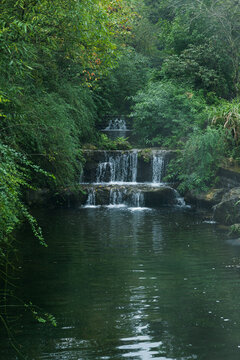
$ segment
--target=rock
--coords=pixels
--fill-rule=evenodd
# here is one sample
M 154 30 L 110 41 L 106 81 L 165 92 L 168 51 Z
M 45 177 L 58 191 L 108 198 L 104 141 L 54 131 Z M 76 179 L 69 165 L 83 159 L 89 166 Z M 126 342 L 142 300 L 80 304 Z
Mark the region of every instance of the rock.
M 140 185 L 136 186 L 128 185 L 120 186 L 122 185 L 93 185 L 91 184 L 82 186 L 84 192 L 88 193 L 93 190 L 95 194 L 96 205 L 108 205 L 110 202 L 110 193 L 115 191 L 118 198 L 120 194 L 121 202 L 130 206 L 134 204 L 132 204 L 133 195 L 138 193 L 143 194 L 144 198 L 144 205 L 148 207 L 162 206 L 169 205 L 174 205 L 177 203 L 176 190 L 168 186 L 154 187 L 149 186 L 145 185 Z M 86 198 L 82 200 L 86 201 Z M 83 206 L 86 203 L 82 203 Z
M 235 167 L 223 168 L 219 168 L 218 173 L 218 183 L 220 186 L 228 189 L 240 186 L 240 170 L 239 166 L 233 166 Z
M 134 153 L 138 153 L 137 170 L 137 182 L 152 182 L 152 160 L 154 152 L 159 151 L 164 153 L 164 163 L 163 176 L 165 172 L 165 168 L 171 159 L 176 156 L 176 151 L 168 150 L 140 149 L 133 149 L 131 150 L 123 149 L 121 150 L 83 150 L 83 155 L 85 159 L 84 169 L 83 174 L 83 182 L 88 183 L 96 182 L 96 178 L 97 168 L 99 164 L 108 161 L 109 157 L 115 159 L 121 155 Z M 110 174 L 106 173 L 106 181 L 109 181 L 109 175 Z M 109 172 L 110 168 L 106 170 Z
M 224 189 L 211 189 L 210 191 L 202 193 L 198 193 L 195 191 L 189 191 L 185 196 L 185 200 L 189 203 L 198 207 L 212 208 L 212 207 L 220 202 L 221 202 L 223 196 L 226 190 Z
M 214 212 L 213 216 L 215 221 L 219 222 L 226 225 L 232 225 L 230 224 L 240 223 L 240 187 L 237 187 L 232 189 L 226 193 L 224 195 L 220 203 L 214 206 Z
M 230 234 L 238 234 L 239 236 L 240 232 L 240 224 L 239 223 L 231 225 L 230 230 Z
M 176 193 L 174 189 L 170 187 L 162 186 L 164 187 L 147 189 L 144 192 L 145 206 L 150 207 L 165 205 L 172 205 L 176 204 Z

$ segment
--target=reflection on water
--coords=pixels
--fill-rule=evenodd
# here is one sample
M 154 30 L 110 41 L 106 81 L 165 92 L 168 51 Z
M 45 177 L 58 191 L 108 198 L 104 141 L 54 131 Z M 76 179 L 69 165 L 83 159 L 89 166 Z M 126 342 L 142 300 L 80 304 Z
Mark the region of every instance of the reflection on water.
M 25 246 L 23 258 L 23 271 L 19 284 L 19 296 L 40 306 L 57 317 L 58 324 L 57 328 L 37 323 L 25 313 L 18 321 L 16 339 L 25 349 L 30 360 L 67 360 L 126 359 L 147 360 L 151 359 L 166 360 L 238 360 L 240 356 L 240 257 L 240 248 L 235 240 L 228 239 L 226 234 L 217 229 L 216 225 L 202 222 L 195 214 L 167 209 L 134 211 L 128 208 L 85 208 L 77 211 L 65 210 L 38 214 L 44 229 L 49 247 L 45 250 L 32 241 L 29 233 L 22 234 Z M 0 359 L 12 360 L 18 358 L 11 349 L 5 337 L 0 337 Z

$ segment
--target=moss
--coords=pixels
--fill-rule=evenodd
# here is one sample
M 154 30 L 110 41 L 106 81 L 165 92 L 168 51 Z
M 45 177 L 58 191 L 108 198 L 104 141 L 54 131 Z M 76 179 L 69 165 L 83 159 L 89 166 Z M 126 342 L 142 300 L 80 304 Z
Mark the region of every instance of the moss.
M 87 143 L 83 145 L 82 148 L 84 150 L 97 150 L 97 147 L 96 146 L 92 144 Z
M 139 153 L 139 157 L 143 159 L 143 161 L 147 163 L 150 162 L 152 155 L 152 150 L 153 149 L 148 148 L 141 150 Z
M 231 225 L 229 234 L 232 235 L 232 234 L 236 234 L 240 235 L 240 224 L 239 223 Z

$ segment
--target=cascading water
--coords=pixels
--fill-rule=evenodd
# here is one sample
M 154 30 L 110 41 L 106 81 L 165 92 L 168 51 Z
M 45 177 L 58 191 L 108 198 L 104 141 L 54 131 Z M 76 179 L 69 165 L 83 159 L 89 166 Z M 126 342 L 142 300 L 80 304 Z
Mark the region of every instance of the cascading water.
M 125 120 L 120 118 L 120 119 L 117 118 L 113 120 L 110 120 L 108 126 L 103 130 L 108 131 L 120 131 L 118 130 L 122 131 L 126 131 L 127 129 L 126 123 Z
M 96 205 L 96 192 L 94 188 L 89 188 L 88 191 L 88 195 L 85 207 L 95 207 Z
M 144 205 L 144 195 L 141 191 L 137 191 L 132 194 L 132 201 L 131 206 L 138 208 L 143 207 Z
M 105 151 L 105 161 L 98 164 L 96 175 L 96 183 L 104 183 L 108 182 L 113 183 L 121 183 L 128 182 L 135 183 L 137 178 L 137 164 L 138 156 L 137 151 L 129 151 L 125 153 L 118 153 L 114 155 L 111 153 L 109 154 Z
M 111 189 L 110 192 L 109 198 L 109 202 L 110 206 L 125 206 L 123 197 L 126 193 L 126 189 Z
M 144 206 L 144 194 L 139 190 L 133 192 L 130 190 L 126 188 L 121 188 L 119 189 L 113 188 L 110 190 L 109 201 L 110 207 L 113 207 L 128 206 L 132 208 L 140 208 Z
M 101 130 L 104 132 L 113 140 L 119 137 L 126 137 L 128 132 L 132 130 L 127 129 L 126 121 L 124 119 L 120 118 L 117 118 L 115 119 L 110 120 L 108 125 L 105 129 Z
M 165 152 L 154 152 L 152 158 L 152 183 L 154 184 L 158 184 L 162 183 L 162 179 L 164 174 L 165 160 Z
M 185 201 L 176 190 L 172 188 L 169 184 L 163 183 L 164 173 L 170 152 L 165 150 L 152 150 L 150 153 L 151 161 L 145 161 L 142 150 L 134 150 L 122 151 L 118 150 L 114 151 L 96 151 L 94 156 L 93 151 L 87 153 L 88 158 L 96 160 L 89 163 L 88 171 L 91 171 L 85 179 L 90 179 L 83 184 L 88 192 L 86 207 L 94 207 L 97 203 L 111 207 L 118 207 L 127 206 L 133 209 L 147 209 L 143 206 L 148 206 L 175 205 L 179 207 L 186 207 Z M 98 195 L 96 200 L 96 194 Z
M 174 189 L 175 198 L 176 204 L 178 207 L 184 207 L 184 208 L 188 207 L 185 202 L 184 198 L 180 196 L 180 195 L 177 190 Z

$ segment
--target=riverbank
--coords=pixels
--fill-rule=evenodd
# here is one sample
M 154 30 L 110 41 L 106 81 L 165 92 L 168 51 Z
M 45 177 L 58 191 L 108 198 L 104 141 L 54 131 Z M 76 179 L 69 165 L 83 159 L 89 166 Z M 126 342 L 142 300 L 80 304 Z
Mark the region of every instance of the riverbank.
M 212 211 L 213 220 L 219 223 L 224 225 L 233 226 L 240 223 L 240 171 L 239 167 L 234 164 L 224 167 L 220 167 L 217 175 L 218 179 L 216 185 L 216 187 L 212 188 L 207 192 L 198 193 L 195 191 L 189 192 L 185 194 L 185 200 L 192 205 L 198 208 L 204 208 L 208 209 Z

